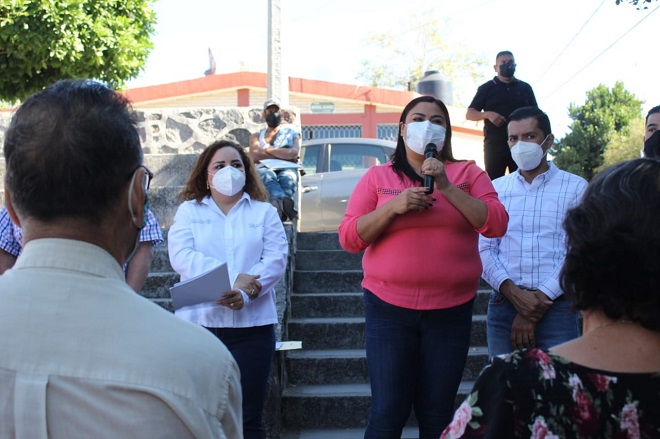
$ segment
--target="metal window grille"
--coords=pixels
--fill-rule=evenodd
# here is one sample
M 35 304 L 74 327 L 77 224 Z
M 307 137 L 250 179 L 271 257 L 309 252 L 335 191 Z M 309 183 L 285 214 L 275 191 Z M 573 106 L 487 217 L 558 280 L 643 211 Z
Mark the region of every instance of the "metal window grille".
M 362 137 L 362 125 L 317 125 L 315 126 L 302 126 L 302 139 L 306 140 L 324 138 L 337 138 L 358 137 Z
M 397 140 L 398 130 L 398 124 L 378 124 L 377 127 L 377 135 L 378 139 L 381 139 L 395 141 Z

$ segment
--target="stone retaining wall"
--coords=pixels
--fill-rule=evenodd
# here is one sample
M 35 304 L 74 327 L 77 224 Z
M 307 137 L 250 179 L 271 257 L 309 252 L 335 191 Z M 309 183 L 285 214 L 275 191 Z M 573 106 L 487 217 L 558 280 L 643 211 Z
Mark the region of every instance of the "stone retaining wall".
M 262 108 L 230 107 L 214 107 L 210 108 L 188 109 L 136 110 L 136 117 L 138 124 L 138 129 L 145 154 L 182 154 L 199 153 L 207 146 L 217 139 L 228 136 L 233 136 L 242 146 L 248 147 L 250 134 L 258 132 L 266 126 L 262 116 Z M 0 144 L 4 144 L 4 135 L 8 126 L 13 113 L 9 112 L 0 112 Z M 298 125 L 297 109 L 282 109 L 283 123 Z

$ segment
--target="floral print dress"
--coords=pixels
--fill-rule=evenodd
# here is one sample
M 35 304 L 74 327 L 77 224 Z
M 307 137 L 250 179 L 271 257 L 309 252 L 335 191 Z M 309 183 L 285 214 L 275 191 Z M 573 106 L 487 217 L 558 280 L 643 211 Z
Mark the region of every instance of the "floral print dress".
M 455 413 L 453 420 L 442 434 L 441 439 L 468 438 L 524 438 L 543 439 L 576 438 L 660 438 L 660 373 L 614 373 L 589 368 L 570 362 L 564 358 L 538 349 L 529 349 L 496 358 L 484 369 L 477 380 L 471 393 Z

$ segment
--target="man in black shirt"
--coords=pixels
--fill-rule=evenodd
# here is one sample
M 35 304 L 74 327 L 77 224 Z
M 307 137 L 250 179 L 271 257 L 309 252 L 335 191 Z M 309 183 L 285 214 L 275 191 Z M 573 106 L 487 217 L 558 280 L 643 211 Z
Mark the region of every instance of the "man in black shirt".
M 468 108 L 465 119 L 476 121 L 485 120 L 484 129 L 484 156 L 485 168 L 491 180 L 504 175 L 507 167 L 511 173 L 518 168 L 512 159 L 507 141 L 507 119 L 512 112 L 519 108 L 527 106 L 538 106 L 532 89 L 530 85 L 513 77 L 516 65 L 512 53 L 508 51 L 503 51 L 497 54 L 494 69 L 497 74 L 493 79 L 481 85 Z

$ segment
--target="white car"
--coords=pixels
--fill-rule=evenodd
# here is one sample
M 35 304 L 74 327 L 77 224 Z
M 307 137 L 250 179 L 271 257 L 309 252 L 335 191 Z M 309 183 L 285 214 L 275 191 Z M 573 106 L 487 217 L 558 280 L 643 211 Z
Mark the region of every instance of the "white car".
M 305 173 L 301 180 L 299 228 L 300 232 L 325 231 L 336 231 L 344 215 L 348 200 L 357 183 L 369 167 L 388 162 L 396 147 L 396 142 L 378 139 L 356 138 L 331 138 L 304 141 L 301 146 L 300 160 Z

